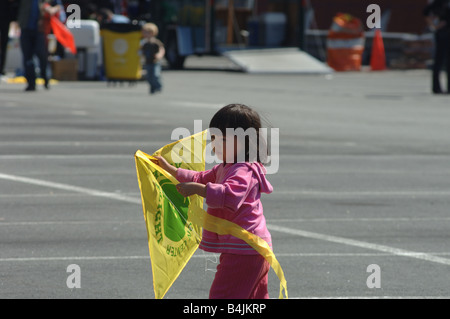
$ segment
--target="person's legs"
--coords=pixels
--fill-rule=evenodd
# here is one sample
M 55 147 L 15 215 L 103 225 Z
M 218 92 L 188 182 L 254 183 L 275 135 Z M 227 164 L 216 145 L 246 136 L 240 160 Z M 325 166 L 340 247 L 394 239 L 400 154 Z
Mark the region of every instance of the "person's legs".
M 157 92 L 161 91 L 162 87 L 161 74 L 161 65 L 160 63 L 156 63 L 154 64 L 153 83 L 155 92 Z
M 36 37 L 36 54 L 39 60 L 40 72 L 41 77 L 44 79 L 45 85 L 44 83 L 45 88 L 49 89 L 48 85 L 49 81 L 47 74 L 48 56 L 48 54 L 47 41 L 45 33 L 41 32 L 37 32 Z
M 33 59 L 35 48 L 35 32 L 37 31 L 26 29 L 22 29 L 21 32 L 20 43 L 23 56 L 23 65 L 26 79 L 28 84 L 27 91 L 35 90 L 35 82 L 36 78 L 35 69 L 35 65 Z
M 4 74 L 4 70 L 6 61 L 7 49 L 7 45 L 9 38 L 8 34 L 9 32 L 9 20 L 7 19 L 4 21 L 0 21 L 0 74 Z
M 162 86 L 160 78 L 161 70 L 161 65 L 158 63 L 154 63 L 152 64 L 148 64 L 146 65 L 147 75 L 147 80 L 149 84 L 150 88 L 150 93 L 152 94 L 156 92 L 161 91 Z
M 214 280 L 212 284 L 209 296 L 210 299 L 268 299 L 268 273 L 270 266 L 266 260 L 261 255 L 245 255 L 221 254 L 220 260 Z
M 446 32 L 446 37 L 445 44 L 446 42 L 445 53 L 445 61 L 446 67 L 447 85 L 447 92 L 449 95 L 450 91 L 450 29 L 447 29 Z
M 152 64 L 146 64 L 145 67 L 147 73 L 146 78 L 147 76 L 147 81 L 149 85 L 149 91 L 150 93 L 154 93 L 153 88 L 154 69 Z
M 433 93 L 442 93 L 442 89 L 440 83 L 440 73 L 446 57 L 445 51 L 447 46 L 445 34 L 443 30 L 438 30 L 435 34 L 435 46 L 434 61 L 432 73 L 432 87 Z
M 268 288 L 268 272 L 270 268 L 269 264 L 266 260 L 260 273 L 261 277 L 257 279 L 257 283 L 254 288 L 254 289 L 250 295 L 249 299 L 269 299 Z

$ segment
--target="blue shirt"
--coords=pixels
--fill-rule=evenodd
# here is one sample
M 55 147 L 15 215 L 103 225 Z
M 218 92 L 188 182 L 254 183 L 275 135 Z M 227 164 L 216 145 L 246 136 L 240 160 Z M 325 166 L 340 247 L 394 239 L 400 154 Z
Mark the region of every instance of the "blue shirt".
M 28 21 L 27 28 L 30 29 L 37 29 L 39 17 L 39 9 L 40 11 L 39 4 L 39 0 L 31 0 L 32 2 L 31 6 L 31 10 Z
M 130 19 L 127 17 L 122 15 L 114 14 L 112 18 L 112 23 L 130 23 Z

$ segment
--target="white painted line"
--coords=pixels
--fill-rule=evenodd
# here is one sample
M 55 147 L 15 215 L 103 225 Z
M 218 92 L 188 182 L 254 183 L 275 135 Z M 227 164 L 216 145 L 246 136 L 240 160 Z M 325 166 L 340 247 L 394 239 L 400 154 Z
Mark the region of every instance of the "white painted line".
M 450 265 L 450 259 L 434 256 L 426 253 L 414 252 L 383 245 L 376 244 L 345 238 L 329 235 L 295 229 L 269 224 L 267 226 L 269 230 L 281 232 L 288 234 L 327 241 L 350 246 L 355 246 L 367 249 L 375 250 L 399 256 L 414 258 L 447 265 Z M 65 184 L 49 182 L 47 181 L 0 173 L 0 179 L 4 179 L 19 182 L 41 186 L 66 190 L 94 196 L 107 198 L 137 204 L 141 204 L 141 200 L 127 196 L 114 193 L 100 191 L 92 189 L 73 186 Z
M 83 197 L 88 196 L 90 195 L 79 193 L 56 193 L 50 192 L 48 193 L 40 193 L 32 194 L 28 193 L 16 194 L 0 194 L 0 199 L 5 198 L 40 198 L 51 197 L 55 198 L 56 197 L 60 198 L 61 197 Z M 123 195 L 133 197 L 129 195 L 134 195 L 137 193 L 130 193 L 126 192 L 128 193 L 120 193 Z M 134 197 L 137 198 L 138 196 Z
M 8 222 L 4 222 L 0 221 L 0 226 L 36 226 L 57 225 L 63 225 L 67 226 L 72 225 L 79 225 L 110 224 L 117 224 L 121 225 L 128 224 L 142 224 L 143 220 L 143 216 L 141 221 L 117 221 L 105 220 L 91 221 L 93 220 L 87 221 L 24 221 Z
M 0 146 L 22 146 L 20 147 L 27 146 L 113 146 L 140 145 L 160 147 L 160 145 L 167 144 L 171 140 L 159 141 L 154 140 L 150 141 L 101 141 L 95 141 L 89 140 L 91 141 L 19 141 L 21 142 L 13 141 L 0 141 Z
M 67 155 L 63 154 L 45 155 L 29 155 L 23 154 L 25 155 L 0 155 L 0 160 L 37 160 L 46 159 L 44 160 L 53 159 L 61 160 L 72 159 L 97 159 L 101 160 L 116 159 L 133 159 L 134 154 L 87 154 L 89 155 L 81 154 L 73 154 Z
M 406 197 L 410 198 L 419 197 L 448 196 L 450 196 L 450 191 L 446 192 L 435 192 L 429 191 L 419 192 L 415 191 L 411 192 L 387 192 L 383 193 L 377 192 L 358 191 L 350 192 L 318 192 L 311 193 L 307 192 L 285 191 L 278 191 L 270 195 L 272 196 L 282 197 L 285 196 L 291 196 L 294 194 L 299 194 L 306 197 L 313 198 L 347 198 L 370 197 Z M 6 197 L 10 196 L 12 197 L 41 196 L 53 196 L 56 194 L 0 194 L 0 197 Z M 127 192 L 128 195 L 139 197 L 141 195 L 137 192 Z M 73 156 L 55 156 L 56 159 L 69 159 Z M 132 159 L 132 157 L 125 155 L 117 155 L 117 158 Z M 69 196 L 70 194 L 59 193 L 58 196 Z M 116 171 L 118 173 L 125 173 L 125 171 Z M 105 155 L 105 160 L 109 156 Z M 284 220 L 289 222 L 289 219 Z M 311 221 L 311 219 L 307 220 L 304 221 Z M 80 158 L 84 157 L 82 154 Z M 51 159 L 52 155 L 48 158 Z
M 101 197 L 122 201 L 137 204 L 141 204 L 141 199 L 135 198 L 120 194 L 108 192 L 101 191 L 93 189 L 86 188 L 74 186 L 66 184 L 51 182 L 43 180 L 36 179 L 0 173 L 0 179 L 8 180 L 12 181 L 25 183 L 40 186 L 58 189 L 84 194 L 92 196 Z
M 381 160 L 404 160 L 405 158 L 412 159 L 421 159 L 429 161 L 433 159 L 441 159 L 446 160 L 450 156 L 446 154 L 383 154 L 320 154 L 293 154 L 283 153 L 279 155 L 282 157 L 290 158 L 298 160 L 311 160 L 315 161 L 320 160 L 329 160 L 334 162 L 336 160 L 346 160 L 350 159 L 355 160 L 361 159 L 362 162 L 366 162 L 369 159 L 379 162 Z M 289 140 L 285 139 L 286 140 L 280 141 L 280 146 L 287 145 L 285 146 L 291 145 Z
M 398 256 L 414 258 L 427 261 L 432 262 L 438 263 L 446 265 L 450 265 L 450 259 L 443 258 L 426 253 L 419 252 L 415 252 L 388 246 L 370 243 L 346 238 L 341 237 L 306 231 L 279 226 L 270 224 L 266 226 L 272 231 L 276 231 L 291 235 L 304 237 L 327 241 L 350 246 L 354 246 L 383 252 Z
M 80 261 L 85 260 L 85 261 L 100 260 L 112 260 L 149 259 L 148 255 L 144 255 L 140 256 L 77 256 L 45 257 L 24 257 L 4 258 L 0 258 L 0 262 L 29 262 L 52 261 L 61 261 L 76 260 Z M 372 256 L 381 257 L 388 257 L 393 255 L 389 253 L 277 253 L 276 256 L 279 257 L 291 258 L 302 257 L 374 257 Z M 208 254 L 202 253 L 200 254 L 195 254 L 191 257 L 197 259 L 206 258 L 210 258 L 219 254 L 206 253 Z M 436 253 L 434 254 L 446 255 L 450 255 L 450 253 Z
M 422 218 L 407 217 L 403 218 L 399 217 L 400 218 L 326 218 L 304 219 L 270 219 L 270 222 L 279 223 L 285 222 L 290 223 L 295 222 L 299 222 L 303 223 L 308 222 L 379 222 L 410 222 L 419 221 L 417 222 L 429 221 L 433 222 L 438 221 L 450 221 L 450 217 Z M 64 224 L 91 224 L 100 223 L 123 224 L 141 223 L 141 221 L 132 220 L 100 221 L 91 220 L 79 221 L 20 221 L 2 222 L 0 217 L 0 226 L 11 226 L 34 225 L 38 226 L 41 225 Z M 52 194 L 50 195 L 45 195 L 42 197 L 57 197 L 61 194 Z M 70 196 L 89 196 L 84 194 L 68 194 Z M 23 194 L 25 195 L 22 197 L 29 197 L 34 195 Z M 62 194 L 66 196 L 67 194 Z
M 297 190 L 284 190 L 276 189 L 278 190 L 270 195 L 273 196 L 303 196 L 305 197 L 330 198 L 364 197 L 420 197 L 443 196 L 450 196 L 450 190 L 402 190 L 380 191 L 372 190 L 374 191 L 319 191 Z
M 344 218 L 313 218 L 309 219 L 305 218 L 281 219 L 272 219 L 270 220 L 276 223 L 281 223 L 288 222 L 286 223 L 297 222 L 302 222 L 300 223 L 309 222 L 398 222 L 431 221 L 450 221 L 450 217 L 394 217 L 364 218 L 360 218 L 356 217 L 352 218 L 348 218 L 342 217 Z
M 322 296 L 300 297 L 293 297 L 289 296 L 289 299 L 449 299 L 450 297 L 450 296 Z
M 120 260 L 141 259 L 145 259 L 149 260 L 150 256 L 91 256 L 71 256 L 69 257 L 32 257 L 4 258 L 0 258 L 0 262 L 29 262 L 52 261 L 79 261 L 86 260 L 84 261 L 95 260 Z
M 377 256 L 381 257 L 383 256 L 387 257 L 391 256 L 392 258 L 393 254 L 391 253 L 383 253 L 379 252 L 381 253 L 276 253 L 276 256 L 283 257 L 364 257 Z M 450 252 L 431 252 L 430 255 L 449 256 Z
M 271 194 L 271 196 L 299 196 L 323 198 L 372 197 L 421 197 L 444 196 L 450 196 L 450 190 L 410 190 L 404 191 L 400 190 L 384 191 L 319 191 L 297 190 L 282 190 L 278 189 L 277 191 Z M 126 155 L 116 154 L 110 155 L 106 154 L 90 155 L 84 155 L 79 155 L 0 155 L 0 160 L 5 159 L 15 160 L 24 159 L 31 159 L 35 160 L 40 159 L 67 159 L 76 158 L 99 159 L 103 160 L 108 159 L 133 159 L 133 155 Z M 53 188 L 65 189 L 67 188 L 54 187 Z M 11 177 L 16 175 L 7 175 Z M 12 178 L 4 178 L 8 180 Z M 34 180 L 38 182 L 42 180 Z M 71 187 L 69 184 L 65 186 Z M 83 194 L 87 192 L 79 192 Z
M 0 258 L 0 262 L 36 262 L 47 261 L 45 262 L 54 261 L 70 261 L 72 260 L 77 261 L 108 260 L 121 260 L 140 259 L 147 260 L 151 257 L 149 255 L 145 255 L 141 256 L 135 255 L 137 256 L 72 256 L 50 257 L 24 257 L 4 258 Z M 208 253 L 208 255 L 204 254 L 194 254 L 191 258 L 212 258 L 213 254 Z

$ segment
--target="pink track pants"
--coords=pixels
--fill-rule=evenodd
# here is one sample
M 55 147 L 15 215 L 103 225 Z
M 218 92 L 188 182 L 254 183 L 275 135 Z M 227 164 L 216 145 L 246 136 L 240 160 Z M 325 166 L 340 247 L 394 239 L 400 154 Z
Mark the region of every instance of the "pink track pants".
M 268 288 L 268 273 L 270 266 L 268 262 L 260 255 L 241 255 L 222 253 L 220 256 L 220 262 L 217 267 L 217 271 L 210 290 L 209 299 L 269 299 Z

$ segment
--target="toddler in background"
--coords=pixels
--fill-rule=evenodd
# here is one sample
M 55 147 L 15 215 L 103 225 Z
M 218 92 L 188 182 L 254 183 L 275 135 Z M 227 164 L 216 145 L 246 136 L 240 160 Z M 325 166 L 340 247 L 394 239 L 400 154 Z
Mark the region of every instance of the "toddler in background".
M 158 32 L 158 27 L 153 23 L 145 23 L 142 28 L 142 34 L 143 38 L 141 42 L 141 51 L 145 59 L 145 63 L 144 67 L 147 73 L 147 80 L 149 84 L 150 88 L 150 94 L 161 92 L 162 88 L 161 75 L 161 61 L 165 54 L 164 44 L 157 38 Z

